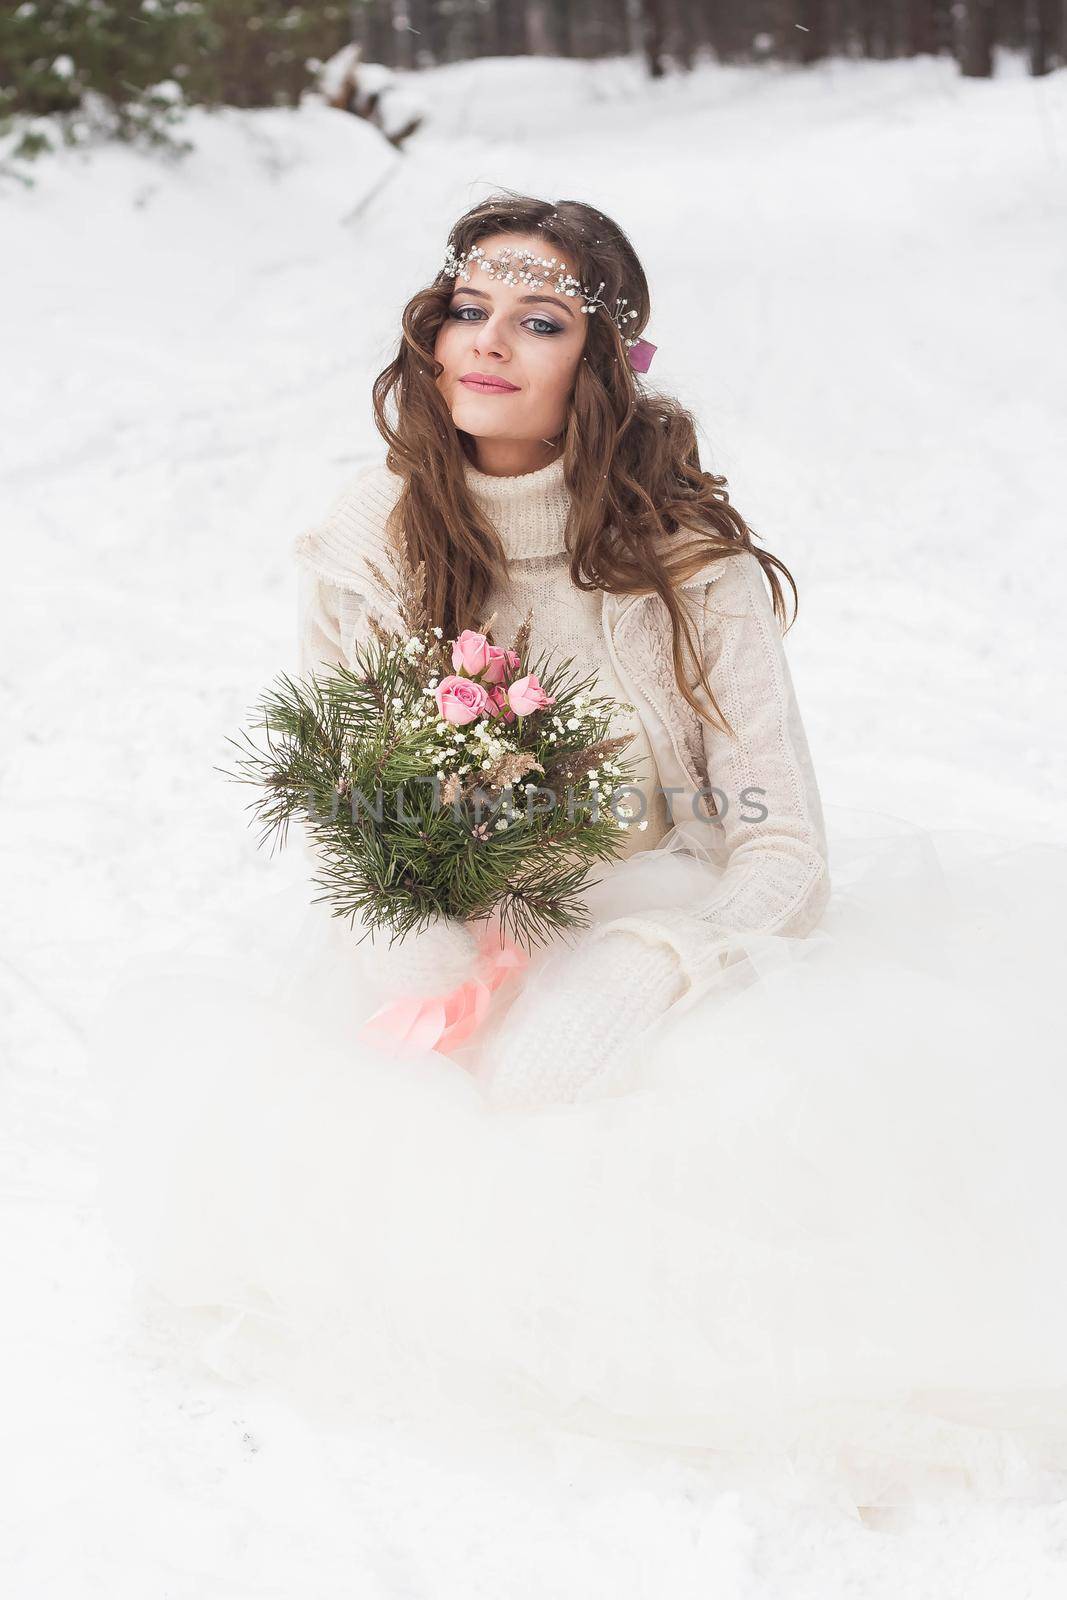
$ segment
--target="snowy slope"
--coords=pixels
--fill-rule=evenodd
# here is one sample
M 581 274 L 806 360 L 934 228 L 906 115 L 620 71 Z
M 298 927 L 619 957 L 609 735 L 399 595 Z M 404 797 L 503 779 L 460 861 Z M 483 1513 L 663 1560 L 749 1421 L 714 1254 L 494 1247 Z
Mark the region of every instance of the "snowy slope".
M 97 1109 L 85 1092 L 79 1041 L 97 996 L 130 951 L 170 942 L 193 913 L 304 875 L 297 851 L 268 859 L 246 826 L 247 794 L 213 770 L 262 685 L 295 660 L 295 590 L 288 546 L 360 460 L 382 448 L 370 418 L 369 383 L 391 355 L 402 303 L 437 265 L 450 219 L 496 185 L 597 202 L 629 230 L 652 281 L 656 383 L 680 394 L 702 423 L 708 465 L 728 475 L 734 500 L 798 580 L 801 613 L 787 645 L 826 801 L 885 809 L 921 822 L 1065 838 L 1061 513 L 1067 494 L 1061 346 L 1067 269 L 1067 73 L 1032 82 L 1012 66 L 992 83 L 962 82 L 946 61 L 829 64 L 813 72 L 704 68 L 683 83 L 644 84 L 637 64 L 483 60 L 419 76 L 431 114 L 402 157 L 367 126 L 324 107 L 194 116 L 195 157 L 176 167 L 117 148 L 45 163 L 34 191 L 4 193 L 2 522 L 15 568 L 3 590 L 5 757 L 0 991 L 10 1055 L 3 1082 L 6 1433 L 4 1588 L 20 1596 L 537 1596 L 929 1596 L 1063 1593 L 1067 1507 L 935 1510 L 902 1521 L 768 1505 L 711 1487 L 696 1463 L 574 1438 L 456 1442 L 376 1428 L 355 1440 L 273 1402 L 149 1362 L 135 1352 L 129 1279 L 96 1223 L 92 1194 Z

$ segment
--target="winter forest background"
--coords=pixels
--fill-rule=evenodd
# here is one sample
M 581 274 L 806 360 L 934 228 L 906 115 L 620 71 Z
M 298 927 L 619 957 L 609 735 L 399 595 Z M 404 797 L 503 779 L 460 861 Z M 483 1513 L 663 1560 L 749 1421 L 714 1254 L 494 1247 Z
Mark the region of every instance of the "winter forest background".
M 727 477 L 733 502 L 798 579 L 799 614 L 785 641 L 825 802 L 919 823 L 1067 843 L 1063 604 L 1067 397 L 1062 375 L 1067 289 L 1067 80 L 1063 0 L 912 0 L 431 3 L 289 6 L 258 0 L 21 0 L 0 12 L 0 352 L 0 518 L 8 567 L 0 594 L 1 1011 L 4 1055 L 0 1077 L 0 1416 L 0 1590 L 20 1600 L 546 1599 L 899 1600 L 1061 1600 L 1067 1576 L 1067 1505 L 818 1511 L 709 1490 L 696 1465 L 572 1435 L 497 1454 L 384 1426 L 342 1435 L 281 1402 L 191 1370 L 164 1346 L 145 1353 L 137 1287 L 102 1226 L 94 1191 L 102 1111 L 87 1082 L 83 1040 L 100 998 L 131 956 L 168 948 L 201 918 L 307 876 L 301 850 L 257 851 L 242 792 L 217 771 L 261 687 L 296 664 L 295 537 L 321 517 L 350 474 L 384 448 L 371 420 L 370 384 L 395 351 L 401 308 L 436 270 L 453 219 L 498 186 L 599 205 L 627 230 L 649 273 L 656 361 L 648 379 L 694 411 L 706 467 Z
M 170 133 L 183 105 L 256 107 L 296 105 L 306 90 L 325 87 L 335 103 L 374 117 L 391 70 L 409 73 L 478 58 L 529 56 L 593 61 L 626 55 L 640 59 L 650 79 L 690 72 L 699 62 L 813 64 L 831 58 L 886 60 L 933 54 L 951 57 L 966 76 L 993 76 L 998 46 L 1024 53 L 1029 72 L 1041 76 L 1066 61 L 1067 9 L 1063 0 L 584 0 L 350 0 L 349 4 L 290 5 L 281 0 L 23 0 L 0 13 L 0 118 L 53 118 L 21 127 L 9 147 L 25 159 L 49 147 L 55 135 L 78 144 L 101 130 L 182 148 Z M 418 116 L 386 128 L 398 143 L 418 126 Z M 343 55 L 347 82 L 329 70 Z

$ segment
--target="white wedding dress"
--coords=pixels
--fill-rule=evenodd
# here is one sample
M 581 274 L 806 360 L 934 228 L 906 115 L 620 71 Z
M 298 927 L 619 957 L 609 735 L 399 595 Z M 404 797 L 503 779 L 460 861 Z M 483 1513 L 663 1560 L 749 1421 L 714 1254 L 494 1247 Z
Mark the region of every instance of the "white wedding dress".
M 820 927 L 806 939 L 759 936 L 716 988 L 642 1042 L 624 1082 L 602 1097 L 526 1110 L 493 1110 L 483 1089 L 507 989 L 481 1035 L 451 1058 L 431 1053 L 397 1058 L 355 1036 L 379 1001 L 357 974 L 352 931 L 304 886 L 284 888 L 212 923 L 180 950 L 133 964 L 102 1006 L 92 1036 L 92 1068 L 111 1108 L 99 1192 L 110 1226 L 144 1283 L 145 1330 L 234 1381 L 277 1385 L 338 1417 L 450 1417 L 507 1427 L 556 1425 L 693 1452 L 726 1480 L 878 1503 L 957 1491 L 1002 1497 L 1061 1497 L 1067 1490 L 1067 1165 L 1062 1157 L 1067 1103 L 1060 1015 L 1067 848 L 1010 845 L 982 832 L 925 829 L 893 816 L 826 805 L 833 897 Z M 708 870 L 667 840 L 607 870 L 588 898 L 595 917 L 694 900 Z M 549 989 L 567 946 L 536 954 L 524 980 Z

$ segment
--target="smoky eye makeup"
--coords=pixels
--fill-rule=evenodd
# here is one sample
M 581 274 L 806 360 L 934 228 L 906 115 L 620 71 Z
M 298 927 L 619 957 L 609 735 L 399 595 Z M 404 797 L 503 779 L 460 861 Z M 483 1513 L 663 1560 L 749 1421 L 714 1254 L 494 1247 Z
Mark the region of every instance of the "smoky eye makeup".
M 548 316 L 537 313 L 532 313 L 523 319 L 523 323 L 532 322 L 539 322 L 545 325 L 544 329 L 540 331 L 535 331 L 536 337 L 548 337 L 566 331 Z M 448 314 L 452 319 L 463 322 L 476 320 L 461 314 L 467 311 L 481 312 L 485 309 L 480 306 L 460 303 L 449 307 Z

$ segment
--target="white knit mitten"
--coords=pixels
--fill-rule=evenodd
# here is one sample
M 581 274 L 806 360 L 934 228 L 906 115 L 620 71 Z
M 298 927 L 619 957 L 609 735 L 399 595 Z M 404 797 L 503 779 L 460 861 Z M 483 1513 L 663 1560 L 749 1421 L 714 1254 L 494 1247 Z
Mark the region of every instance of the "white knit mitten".
M 493 1043 L 493 1060 L 487 1084 L 489 1102 L 498 1107 L 529 1107 L 554 1101 L 573 1101 L 594 1096 L 625 1076 L 635 1042 L 660 1019 L 686 986 L 678 959 L 668 946 L 649 943 L 629 931 L 605 932 L 600 938 L 577 947 L 560 980 L 544 991 L 533 989 L 520 993 Z
M 390 943 L 384 929 L 360 941 L 356 947 L 361 972 L 384 998 L 444 994 L 472 977 L 478 950 L 478 941 L 466 922 L 450 917 L 440 917 L 421 931 Z

